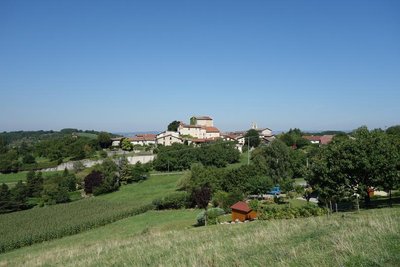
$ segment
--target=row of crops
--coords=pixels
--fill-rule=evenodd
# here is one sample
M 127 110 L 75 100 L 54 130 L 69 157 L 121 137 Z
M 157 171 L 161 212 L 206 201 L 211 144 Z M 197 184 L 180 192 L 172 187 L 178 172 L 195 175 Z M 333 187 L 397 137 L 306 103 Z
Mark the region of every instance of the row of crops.
M 7 214 L 0 216 L 0 253 L 17 248 L 52 239 L 74 234 L 100 226 L 113 222 L 126 217 L 142 213 L 152 208 L 152 205 L 125 205 L 100 199 L 92 198 L 70 203 L 33 209 L 14 213 Z

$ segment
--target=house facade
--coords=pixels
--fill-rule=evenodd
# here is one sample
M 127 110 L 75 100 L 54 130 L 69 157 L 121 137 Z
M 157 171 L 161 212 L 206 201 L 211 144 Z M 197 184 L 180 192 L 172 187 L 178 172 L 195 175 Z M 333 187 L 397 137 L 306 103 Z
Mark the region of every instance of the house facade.
M 182 123 L 179 125 L 178 130 L 179 135 L 182 137 L 182 136 L 187 137 L 191 137 L 197 139 L 215 139 L 220 138 L 221 134 L 218 128 L 214 127 L 213 119 L 207 116 L 201 116 L 197 117 L 192 117 L 190 120 L 190 125 Z
M 192 116 L 194 117 L 190 118 L 190 123 L 191 125 L 195 125 L 207 127 L 212 127 L 214 126 L 212 117 L 207 116 Z

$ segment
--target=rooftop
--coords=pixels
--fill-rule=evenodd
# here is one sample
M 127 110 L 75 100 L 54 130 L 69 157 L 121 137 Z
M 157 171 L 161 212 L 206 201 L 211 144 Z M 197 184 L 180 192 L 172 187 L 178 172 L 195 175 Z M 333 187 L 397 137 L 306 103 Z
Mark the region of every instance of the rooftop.
M 252 210 L 246 202 L 240 201 L 230 207 L 232 208 L 230 209 L 235 210 L 245 212 L 247 213 L 251 211 Z

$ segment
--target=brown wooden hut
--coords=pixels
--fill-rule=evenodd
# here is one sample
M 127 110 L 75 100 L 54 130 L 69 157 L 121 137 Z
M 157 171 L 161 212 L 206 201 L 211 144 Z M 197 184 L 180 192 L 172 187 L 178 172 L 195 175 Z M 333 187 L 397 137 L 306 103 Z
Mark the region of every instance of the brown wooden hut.
M 236 221 L 238 219 L 239 221 L 252 220 L 256 218 L 258 216 L 257 215 L 256 211 L 253 211 L 246 202 L 240 201 L 231 206 L 232 212 L 232 221 Z

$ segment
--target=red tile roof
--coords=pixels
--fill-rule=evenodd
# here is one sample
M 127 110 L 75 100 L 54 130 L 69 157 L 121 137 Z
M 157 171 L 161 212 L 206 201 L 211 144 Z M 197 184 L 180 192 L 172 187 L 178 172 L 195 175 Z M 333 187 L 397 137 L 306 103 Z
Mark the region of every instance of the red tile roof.
M 155 141 L 157 135 L 155 134 L 140 134 L 142 135 L 137 135 L 131 138 L 129 138 L 129 141 Z
M 246 202 L 240 201 L 230 207 L 232 208 L 230 209 L 235 210 L 245 212 L 247 213 L 251 211 L 251 209 Z
M 214 127 L 209 127 L 205 126 L 207 127 L 202 127 L 207 131 L 205 132 L 212 133 L 218 133 L 220 132 L 218 128 Z
M 323 135 L 320 140 L 321 144 L 325 145 L 326 144 L 330 143 L 332 140 L 334 136 L 335 135 Z
M 304 136 L 302 137 L 310 141 L 316 141 L 321 142 L 319 143 L 325 145 L 331 142 L 334 136 L 335 135 L 325 135 L 321 136 Z
M 303 136 L 303 138 L 308 140 L 311 141 L 316 141 L 320 142 L 321 140 L 321 136 Z

